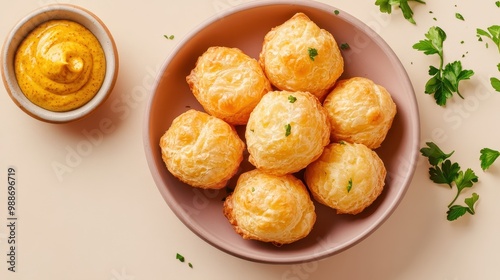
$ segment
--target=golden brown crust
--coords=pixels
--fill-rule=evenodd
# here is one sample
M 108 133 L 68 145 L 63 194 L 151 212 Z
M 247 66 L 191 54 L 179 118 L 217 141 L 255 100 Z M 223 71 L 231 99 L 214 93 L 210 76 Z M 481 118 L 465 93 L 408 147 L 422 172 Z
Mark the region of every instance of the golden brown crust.
M 186 78 L 186 80 L 194 95 L 199 102 L 208 113 L 234 125 L 242 125 L 246 123 L 251 112 L 264 94 L 271 90 L 271 85 L 256 59 L 250 57 L 237 48 L 219 47 L 210 47 L 198 59 L 195 67 Z
M 267 33 L 264 39 L 263 46 L 259 57 L 259 61 L 267 76 L 273 85 L 282 90 L 297 91 L 308 91 L 320 99 L 326 94 L 343 72 L 344 68 L 344 62 L 339 48 L 332 34 L 325 30 L 320 28 L 303 13 L 298 13 L 282 24 L 274 28 Z M 310 50 L 317 51 L 317 55 L 310 55 Z
M 338 81 L 331 93 L 326 96 L 323 105 L 327 111 L 331 126 L 331 136 L 333 141 L 345 141 L 353 143 L 360 143 L 365 145 L 372 149 L 378 148 L 384 140 L 393 122 L 396 112 L 396 105 L 393 101 L 388 91 L 383 87 L 374 83 L 372 80 L 360 77 L 354 77 L 349 79 Z
M 309 234 L 312 229 L 316 219 L 315 207 L 304 184 L 292 175 L 278 176 L 270 175 L 256 169 L 240 175 L 234 192 L 225 200 L 223 212 L 237 233 L 246 239 L 251 239 L 274 243 L 276 245 L 288 244 L 303 238 Z
M 326 112 L 316 97 L 307 92 L 272 91 L 264 96 L 251 114 L 245 132 L 245 136 L 249 154 L 249 160 L 254 166 L 271 174 L 282 175 L 296 172 L 304 168 L 321 155 L 323 149 L 329 142 L 330 129 Z
M 160 144 L 163 161 L 170 172 L 180 180 L 192 186 L 201 188 L 214 189 L 218 189 L 224 187 L 229 179 L 237 172 L 240 164 L 243 159 L 243 152 L 245 148 L 244 142 L 240 139 L 235 130 L 232 126 L 221 120 L 208 114 L 191 109 L 174 119 L 171 126 L 160 139 Z
M 382 161 L 374 151 L 362 144 L 353 144 L 345 142 L 346 143 L 332 143 L 326 147 L 321 157 L 313 163 L 308 166 L 304 174 L 305 181 L 312 195 L 317 201 L 334 209 L 340 214 L 357 214 L 363 211 L 367 207 L 372 204 L 381 193 L 385 184 L 386 170 Z

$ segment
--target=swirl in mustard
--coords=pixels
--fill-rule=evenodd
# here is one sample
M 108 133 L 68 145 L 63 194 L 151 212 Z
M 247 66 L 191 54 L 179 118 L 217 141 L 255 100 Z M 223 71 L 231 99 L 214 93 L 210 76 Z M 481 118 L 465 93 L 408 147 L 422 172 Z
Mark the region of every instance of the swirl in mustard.
M 81 107 L 94 97 L 101 87 L 105 76 L 106 66 L 104 52 L 97 38 L 85 27 L 75 22 L 66 20 L 50 20 L 35 28 L 23 41 L 16 52 L 15 65 L 16 78 L 21 89 L 26 97 L 35 104 L 45 109 L 59 112 L 72 110 Z

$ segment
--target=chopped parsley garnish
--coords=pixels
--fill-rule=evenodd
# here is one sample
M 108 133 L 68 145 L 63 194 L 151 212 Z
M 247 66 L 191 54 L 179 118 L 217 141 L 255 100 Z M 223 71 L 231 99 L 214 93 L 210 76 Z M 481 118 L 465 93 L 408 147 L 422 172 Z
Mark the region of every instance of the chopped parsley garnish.
M 500 7 L 500 1 L 496 1 L 495 4 L 497 7 Z
M 481 167 L 483 171 L 487 170 L 495 161 L 500 155 L 500 153 L 499 151 L 488 148 L 484 148 L 480 150 L 480 157 Z
M 312 61 L 314 61 L 316 56 L 318 55 L 318 53 L 317 49 L 313 48 L 308 48 L 308 50 L 309 56 Z
M 342 50 L 346 50 L 350 48 L 349 44 L 347 43 L 342 43 L 340 46 L 340 47 Z
M 467 213 L 474 215 L 475 211 L 474 206 L 480 196 L 475 193 L 473 193 L 471 198 L 466 198 L 464 202 L 467 206 L 458 205 L 454 204 L 464 189 L 473 187 L 474 183 L 478 182 L 478 178 L 472 169 L 468 168 L 465 172 L 461 170 L 461 168 L 459 164 L 448 159 L 454 152 L 448 153 L 444 153 L 437 145 L 432 142 L 426 142 L 427 147 L 421 148 L 420 151 L 423 156 L 428 158 L 429 163 L 431 166 L 429 170 L 430 179 L 437 184 L 445 184 L 452 188 L 454 184 L 456 188 L 456 195 L 448 206 L 447 214 L 447 218 L 449 221 L 453 221 Z
M 445 106 L 448 99 L 452 97 L 453 93 L 457 93 L 463 100 L 463 96 L 459 93 L 459 85 L 460 81 L 469 79 L 474 75 L 474 71 L 470 70 L 463 70 L 462 67 L 461 61 L 457 60 L 444 66 L 444 58 L 443 43 L 446 39 L 446 34 L 440 27 L 434 26 L 429 29 L 425 36 L 428 39 L 422 40 L 412 46 L 414 49 L 424 52 L 424 54 L 429 55 L 438 54 L 440 61 L 439 67 L 430 66 L 428 73 L 431 77 L 425 86 L 425 93 L 433 95 L 437 104 L 441 106 Z
M 176 255 L 176 259 L 180 261 L 181 262 L 185 262 L 185 260 L 184 256 L 178 253 Z
M 174 35 L 164 35 L 165 38 L 171 40 L 173 40 L 175 38 Z
M 425 2 L 420 0 L 376 0 L 375 5 L 379 6 L 380 7 L 380 11 L 384 13 L 391 14 L 392 12 L 392 6 L 399 6 L 403 14 L 404 18 L 408 21 L 413 24 L 417 24 L 413 18 L 413 11 L 408 3 L 410 1 L 419 2 L 417 3 L 425 4 Z
M 287 97 L 289 98 L 288 99 L 290 103 L 292 103 L 296 102 L 297 98 L 291 95 Z
M 286 125 L 285 126 L 285 136 L 288 137 L 291 133 L 291 126 L 292 125 L 288 124 Z
M 350 178 L 348 182 L 347 189 L 348 194 L 350 191 L 351 191 L 353 183 L 352 182 L 352 178 Z
M 341 12 L 338 10 L 334 10 L 334 14 L 337 15 Z
M 465 20 L 463 16 L 459 13 L 456 13 L 455 16 L 457 19 L 464 21 Z
M 178 253 L 176 255 L 176 259 L 183 263 L 185 262 L 185 260 L 184 256 Z M 188 266 L 191 268 L 193 268 L 192 262 L 191 264 L 189 261 Z

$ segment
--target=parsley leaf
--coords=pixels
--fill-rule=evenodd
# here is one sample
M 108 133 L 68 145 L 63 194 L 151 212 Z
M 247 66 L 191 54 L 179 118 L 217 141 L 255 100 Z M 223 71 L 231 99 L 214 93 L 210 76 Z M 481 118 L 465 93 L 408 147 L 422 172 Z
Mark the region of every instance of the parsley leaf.
M 491 77 L 490 80 L 491 85 L 495 91 L 500 92 L 500 79 L 499 79 L 495 77 Z M 497 63 L 497 68 L 500 73 L 500 62 L 498 65 Z
M 446 184 L 451 188 L 452 188 L 452 184 L 457 177 L 460 169 L 460 167 L 457 162 L 452 164 L 450 160 L 446 160 L 440 165 L 442 166 L 437 165 L 430 167 L 429 170 L 430 179 L 435 183 L 440 184 Z
M 454 152 L 453 150 L 452 152 L 447 154 L 442 151 L 435 143 L 431 142 L 426 142 L 427 147 L 421 148 L 420 151 L 422 155 L 428 158 L 430 164 L 434 166 L 437 165 L 443 161 L 451 156 Z
M 470 70 L 463 70 L 462 65 L 460 61 L 456 61 L 446 65 L 443 72 L 443 80 L 444 86 L 449 87 L 447 88 L 449 92 L 456 92 L 463 100 L 463 96 L 459 93 L 459 82 L 463 80 L 468 80 L 474 75 L 474 71 Z
M 490 80 L 491 85 L 495 91 L 500 92 L 500 79 L 499 79 L 495 77 L 491 77 Z
M 176 37 L 173 35 L 164 35 L 165 38 L 171 40 L 172 40 Z
M 487 170 L 495 161 L 500 155 L 500 152 L 489 148 L 484 148 L 480 150 L 480 157 L 481 167 L 483 171 Z
M 463 16 L 459 13 L 456 13 L 455 16 L 457 19 L 464 21 L 465 20 Z
M 439 68 L 431 65 L 428 72 L 431 77 L 425 85 L 425 94 L 434 94 L 434 98 L 437 104 L 441 106 L 445 106 L 448 99 L 452 97 L 453 93 L 457 93 L 463 100 L 463 96 L 459 93 L 459 85 L 460 81 L 469 79 L 474 75 L 474 71 L 470 70 L 463 70 L 461 61 L 455 61 L 444 66 L 444 57 L 443 44 L 446 39 L 447 35 L 440 27 L 434 26 L 429 29 L 425 36 L 428 39 L 421 40 L 412 46 L 413 48 L 427 55 L 438 54 L 440 61 Z
M 379 6 L 381 12 L 389 14 L 393 13 L 392 12 L 392 4 L 389 3 L 389 0 L 376 0 L 375 5 Z
M 308 48 L 308 50 L 309 56 L 312 61 L 314 61 L 316 56 L 318 55 L 318 53 L 317 49 L 313 48 Z
M 457 187 L 459 191 L 461 191 L 465 188 L 469 188 L 473 186 L 473 182 L 474 183 L 478 181 L 478 177 L 477 177 L 472 169 L 468 168 L 465 172 L 460 171 L 457 176 L 455 182 Z
M 403 14 L 404 18 L 413 24 L 417 24 L 413 18 L 413 11 L 410 6 L 408 2 L 410 1 L 414 1 L 420 3 L 425 4 L 425 2 L 421 0 L 376 0 L 375 5 L 379 6 L 381 12 L 389 14 L 393 13 L 392 12 L 392 6 L 399 6 Z
M 457 219 L 467 213 L 467 207 L 466 207 L 459 205 L 454 205 L 448 209 L 447 214 L 447 220 L 452 221 L 456 220 Z
M 429 29 L 425 36 L 428 40 L 421 40 L 417 43 L 413 45 L 413 48 L 424 52 L 425 55 L 438 54 L 443 59 L 443 44 L 447 37 L 446 33 L 439 27 L 435 26 Z
M 471 197 L 470 198 L 466 198 L 465 201 L 466 205 L 468 206 L 470 211 L 469 212 L 473 215 L 475 214 L 475 210 L 474 208 L 475 204 L 478 200 L 479 199 L 479 195 L 477 193 L 473 193 Z
M 297 98 L 295 96 L 291 95 L 287 97 L 289 98 L 288 99 L 290 103 L 292 103 L 296 102 Z
M 455 202 L 464 189 L 473 187 L 474 183 L 478 182 L 478 178 L 472 169 L 468 168 L 465 172 L 461 170 L 460 165 L 455 162 L 453 163 L 448 159 L 454 152 L 447 154 L 442 151 L 437 145 L 432 142 L 427 142 L 427 148 L 421 148 L 421 152 L 423 156 L 428 157 L 431 166 L 429 169 L 430 178 L 434 183 L 441 184 L 446 184 L 451 188 L 455 185 L 457 190 L 454 198 L 448 206 L 447 217 L 448 221 L 453 221 L 467 213 L 467 212 L 473 215 L 475 213 L 474 206 L 479 197 L 476 193 L 473 193 L 472 197 L 464 200 L 467 206 L 458 205 L 454 205 Z
M 500 52 L 500 25 L 493 25 L 489 27 L 488 26 L 487 31 L 479 28 L 476 29 L 477 35 L 480 40 L 481 40 L 481 36 L 483 36 L 489 38 L 494 42 Z

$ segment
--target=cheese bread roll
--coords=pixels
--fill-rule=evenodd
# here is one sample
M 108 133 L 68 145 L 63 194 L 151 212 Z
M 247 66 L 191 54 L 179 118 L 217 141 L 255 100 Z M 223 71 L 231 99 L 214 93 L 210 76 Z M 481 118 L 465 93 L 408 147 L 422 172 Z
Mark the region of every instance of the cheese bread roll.
M 258 168 L 272 174 L 281 175 L 297 172 L 305 167 L 320 156 L 324 147 L 329 143 L 330 131 L 327 114 L 316 97 L 307 92 L 271 91 L 264 96 L 251 114 L 245 132 L 245 136 L 249 154 L 249 162 Z
M 305 181 L 312 195 L 317 201 L 334 209 L 340 214 L 357 214 L 363 211 L 367 207 L 372 204 L 381 193 L 385 184 L 386 170 L 382 161 L 374 151 L 362 144 L 353 144 L 345 142 L 333 143 L 327 146 L 320 158 L 308 166 L 304 174 Z
M 321 99 L 334 84 L 344 71 L 344 63 L 343 58 L 336 42 L 332 34 L 325 30 L 320 28 L 303 13 L 297 13 L 293 17 L 282 24 L 272 29 L 265 36 L 262 49 L 259 58 L 259 60 L 270 82 L 279 89 L 293 91 L 307 91 Z
M 161 138 L 159 144 L 161 148 L 162 157 L 168 170 L 176 177 L 180 180 L 194 187 L 209 189 L 218 189 L 224 187 L 229 179 L 236 173 L 243 158 L 243 152 L 245 148 L 244 142 L 240 139 L 235 130 L 232 126 L 221 120 L 206 113 L 191 109 L 180 115 L 174 119 L 170 127 Z
M 186 78 L 188 84 L 194 95 L 199 102 L 208 113 L 234 125 L 241 125 L 246 124 L 250 113 L 264 94 L 271 90 L 271 85 L 256 59 L 250 57 L 237 48 L 219 47 L 211 47 L 198 58 L 195 68 L 191 72 Z
M 289 244 L 307 236 L 311 231 L 316 220 L 315 207 L 304 184 L 292 175 L 276 176 L 255 169 L 242 174 L 238 179 L 234 192 L 226 198 L 223 208 L 223 212 L 237 233 L 246 239 L 251 239 L 274 243 L 276 245 Z
M 384 87 L 376 84 L 370 79 L 359 77 L 355 77 L 348 79 L 339 81 L 325 99 L 323 105 L 327 109 L 331 127 L 331 132 L 332 140 L 337 141 L 347 141 L 353 143 L 360 143 L 365 145 L 372 149 L 378 148 L 385 139 L 388 132 L 393 122 L 397 110 L 390 94 Z

